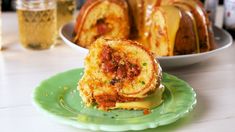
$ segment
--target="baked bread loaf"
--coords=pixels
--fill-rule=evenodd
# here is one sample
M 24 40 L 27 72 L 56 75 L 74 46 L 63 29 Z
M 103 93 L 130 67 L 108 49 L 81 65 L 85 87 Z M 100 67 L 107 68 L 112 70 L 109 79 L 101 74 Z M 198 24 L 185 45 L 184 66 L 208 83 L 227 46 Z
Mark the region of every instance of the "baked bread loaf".
M 101 37 L 122 38 L 134 40 L 139 42 L 146 48 L 150 50 L 158 56 L 165 56 L 180 55 L 204 52 L 212 50 L 214 47 L 213 34 L 210 21 L 209 22 L 208 16 L 201 2 L 197 0 L 88 0 L 79 13 L 75 29 L 75 43 L 88 48 L 91 43 L 97 38 Z M 110 26 L 109 30 L 99 33 L 99 22 L 105 20 L 102 25 L 110 24 L 116 26 Z M 103 6 L 111 7 L 104 12 Z M 102 14 L 101 17 L 93 14 L 95 13 Z M 115 14 L 114 17 L 110 17 L 110 14 Z
M 86 105 L 86 106 L 90 106 L 94 104 L 98 104 L 98 108 L 105 110 L 110 109 L 120 108 L 127 109 L 149 109 L 158 105 L 161 103 L 161 97 L 163 90 L 161 83 L 161 75 L 162 77 L 161 69 L 159 65 L 155 60 L 151 52 L 146 49 L 136 42 L 128 40 L 113 40 L 100 38 L 93 43 L 90 48 L 87 56 L 85 60 L 85 70 L 84 74 L 82 78 L 78 84 L 78 89 L 82 98 Z
M 130 29 L 128 10 L 128 6 L 125 0 L 87 0 L 87 1 L 81 9 L 79 14 L 77 18 L 77 21 L 74 32 L 76 35 L 74 39 L 74 42 L 79 44 L 81 46 L 87 48 L 89 48 L 90 44 L 100 37 L 119 38 L 128 38 Z

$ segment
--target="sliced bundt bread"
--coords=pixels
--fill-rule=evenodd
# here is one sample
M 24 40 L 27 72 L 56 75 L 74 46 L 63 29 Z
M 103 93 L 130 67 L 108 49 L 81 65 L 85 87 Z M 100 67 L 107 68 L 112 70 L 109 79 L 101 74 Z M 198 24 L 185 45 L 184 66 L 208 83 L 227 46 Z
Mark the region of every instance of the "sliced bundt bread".
M 79 82 L 78 88 L 80 91 L 81 96 L 83 100 L 87 106 L 97 103 L 99 108 L 104 109 L 109 109 L 116 108 L 116 103 L 134 102 L 138 101 L 139 102 L 144 101 L 145 98 L 152 94 L 160 87 L 161 77 L 161 69 L 151 53 L 136 42 L 131 41 L 127 40 L 114 40 L 104 39 L 100 38 L 91 45 L 88 56 L 86 57 L 85 64 L 85 72 L 83 77 Z M 138 109 L 143 107 L 137 106 L 135 107 L 129 107 L 132 109 Z M 119 108 L 124 104 L 119 104 Z M 124 107 L 127 108 L 128 106 Z

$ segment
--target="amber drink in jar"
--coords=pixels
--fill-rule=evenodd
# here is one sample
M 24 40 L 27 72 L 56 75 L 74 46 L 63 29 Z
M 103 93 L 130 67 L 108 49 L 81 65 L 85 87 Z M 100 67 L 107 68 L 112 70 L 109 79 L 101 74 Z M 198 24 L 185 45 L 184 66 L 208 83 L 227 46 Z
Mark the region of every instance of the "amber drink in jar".
M 76 9 L 76 0 L 57 0 L 57 30 L 59 33 L 60 28 L 65 24 L 70 22 L 74 20 L 74 17 Z
M 56 23 L 57 25 L 56 18 L 56 1 L 54 0 L 18 0 L 17 3 L 17 11 L 18 17 L 19 29 L 20 41 L 23 47 L 36 50 L 48 49 L 54 46 L 56 42 Z

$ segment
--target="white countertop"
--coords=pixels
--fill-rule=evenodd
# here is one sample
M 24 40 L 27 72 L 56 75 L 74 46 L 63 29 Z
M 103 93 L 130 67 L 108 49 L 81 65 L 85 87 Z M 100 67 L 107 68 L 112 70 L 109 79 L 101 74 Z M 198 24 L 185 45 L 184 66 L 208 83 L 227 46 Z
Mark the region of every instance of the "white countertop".
M 82 54 L 79 53 L 62 43 L 51 50 L 37 51 L 26 50 L 21 47 L 18 40 L 18 35 L 17 18 L 15 13 L 3 13 L 3 44 L 4 50 L 0 52 L 0 130 L 2 132 L 85 132 L 89 130 L 83 130 L 60 124 L 44 116 L 33 107 L 31 103 L 31 95 L 34 88 L 43 80 L 59 72 L 62 72 L 71 69 L 81 67 L 83 66 Z M 231 131 L 235 132 L 235 45 L 233 44 L 230 48 L 221 53 L 214 56 L 206 61 L 193 65 L 181 68 L 170 70 L 166 70 L 165 72 L 176 75 L 187 82 L 196 90 L 198 102 L 195 108 L 190 114 L 174 123 L 169 125 L 153 129 L 148 129 L 144 132 L 157 131 L 184 131 L 188 132 L 205 131 Z

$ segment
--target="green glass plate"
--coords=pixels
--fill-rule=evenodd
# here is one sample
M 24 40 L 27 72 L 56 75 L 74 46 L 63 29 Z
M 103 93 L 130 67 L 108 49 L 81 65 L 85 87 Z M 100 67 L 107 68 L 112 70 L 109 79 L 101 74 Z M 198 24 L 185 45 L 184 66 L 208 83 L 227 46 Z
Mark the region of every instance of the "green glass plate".
M 188 113 L 192 110 L 196 103 L 196 94 L 193 89 L 185 82 L 172 75 L 164 73 L 163 76 L 163 83 L 166 88 L 163 95 L 164 102 L 159 106 L 151 110 L 151 113 L 145 116 L 142 111 L 117 110 L 113 110 L 106 112 L 99 110 L 95 108 L 88 108 L 84 106 L 81 99 L 79 95 L 79 91 L 76 90 L 78 80 L 82 77 L 84 69 L 75 69 L 62 73 L 58 74 L 42 82 L 35 90 L 33 94 L 33 101 L 34 105 L 38 108 L 38 110 L 55 119 L 61 122 L 78 128 L 95 130 L 114 131 L 137 130 L 142 130 L 148 128 L 154 128 L 158 126 L 169 124 L 174 122 Z

